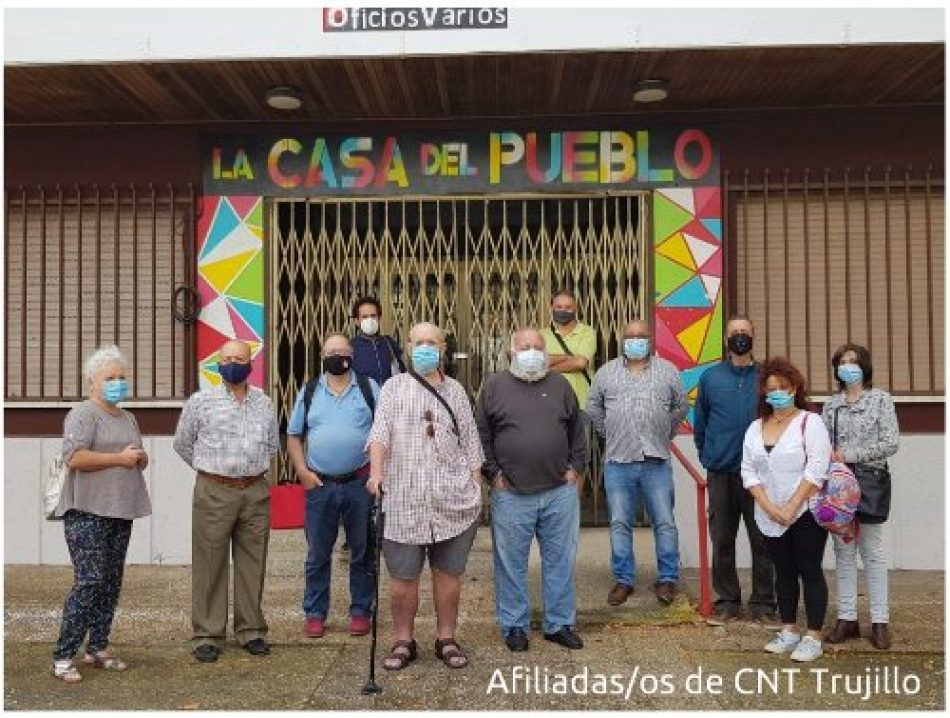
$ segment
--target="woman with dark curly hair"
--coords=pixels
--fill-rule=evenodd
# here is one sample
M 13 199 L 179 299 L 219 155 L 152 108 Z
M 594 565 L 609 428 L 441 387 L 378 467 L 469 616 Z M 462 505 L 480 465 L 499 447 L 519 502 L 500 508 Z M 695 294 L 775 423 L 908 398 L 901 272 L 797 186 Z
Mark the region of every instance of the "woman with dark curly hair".
M 827 607 L 828 591 L 821 565 L 827 540 L 827 531 L 819 526 L 808 509 L 808 500 L 819 491 L 827 477 L 832 446 L 821 417 L 808 411 L 805 380 L 800 371 L 785 358 L 772 358 L 760 368 L 759 417 L 748 429 L 745 436 L 741 469 L 743 484 L 755 500 L 755 521 L 764 536 L 775 567 L 777 596 L 783 628 L 765 647 L 766 651 L 779 654 L 791 653 L 791 659 L 802 662 L 815 660 L 822 655 L 821 631 Z M 800 586 L 804 593 L 807 621 L 807 634 L 803 638 L 796 625 Z
M 849 343 L 842 346 L 833 355 L 831 364 L 841 390 L 825 403 L 822 415 L 828 430 L 835 442 L 834 459 L 876 475 L 887 475 L 887 458 L 898 452 L 899 428 L 892 398 L 888 392 L 872 387 L 873 368 L 868 350 L 863 346 Z M 865 569 L 870 606 L 871 622 L 870 641 L 875 648 L 883 650 L 891 647 L 891 636 L 888 624 L 888 569 L 883 537 L 883 523 L 887 516 L 866 516 L 859 511 L 857 516 L 860 526 L 856 541 L 846 542 L 833 535 L 833 545 L 836 561 L 837 605 L 838 620 L 824 640 L 835 644 L 860 636 L 857 609 L 857 553 L 860 552 Z

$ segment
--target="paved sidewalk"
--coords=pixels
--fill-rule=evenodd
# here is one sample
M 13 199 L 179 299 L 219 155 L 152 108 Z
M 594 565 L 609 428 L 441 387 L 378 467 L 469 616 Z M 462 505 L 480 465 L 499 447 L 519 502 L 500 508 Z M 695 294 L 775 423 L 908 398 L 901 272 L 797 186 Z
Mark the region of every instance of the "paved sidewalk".
M 944 709 L 944 572 L 891 572 L 893 650 L 880 653 L 864 639 L 830 651 L 817 663 L 800 666 L 760 650 L 771 634 L 758 625 L 740 621 L 718 629 L 705 626 L 694 609 L 698 596 L 697 572 L 687 570 L 680 585 L 684 592 L 672 607 L 660 607 L 649 588 L 654 579 L 652 537 L 648 529 L 636 530 L 636 549 L 641 571 L 635 594 L 620 608 L 609 608 L 604 600 L 611 584 L 607 530 L 583 530 L 576 572 L 580 631 L 586 648 L 575 653 L 545 641 L 535 626 L 529 653 L 511 654 L 502 643 L 493 622 L 490 533 L 480 529 L 464 583 L 459 635 L 472 663 L 467 669 L 452 671 L 433 656 L 434 623 L 429 586 L 424 587 L 417 632 L 422 658 L 400 673 L 377 672 L 384 693 L 371 698 L 359 694 L 367 675 L 369 640 L 346 635 L 346 561 L 335 558 L 331 614 L 326 637 L 316 640 L 303 638 L 300 607 L 304 542 L 301 532 L 276 532 L 272 538 L 264 605 L 275 647 L 270 658 L 252 658 L 232 643 L 217 664 L 201 665 L 190 658 L 190 567 L 128 567 L 112 645 L 132 666 L 124 675 L 83 669 L 84 682 L 71 687 L 51 678 L 50 657 L 62 604 L 71 581 L 71 568 L 5 566 L 5 709 L 406 709 L 626 709 Z M 380 653 L 391 641 L 388 611 L 381 612 Z M 540 573 L 535 549 L 531 564 L 537 620 Z M 829 573 L 829 622 L 834 618 L 834 580 Z M 722 688 L 708 684 L 710 673 L 722 677 Z M 703 671 L 702 690 L 696 690 L 699 669 Z M 862 617 L 867 615 L 866 597 L 861 596 Z M 382 606 L 388 608 L 384 580 Z

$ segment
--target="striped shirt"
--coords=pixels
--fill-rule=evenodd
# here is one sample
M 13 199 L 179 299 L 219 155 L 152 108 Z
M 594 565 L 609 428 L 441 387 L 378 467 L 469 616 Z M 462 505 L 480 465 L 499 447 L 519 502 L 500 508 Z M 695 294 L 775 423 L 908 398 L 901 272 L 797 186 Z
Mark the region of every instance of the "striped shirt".
M 899 428 L 892 397 L 888 392 L 874 388 L 865 390 L 853 405 L 847 405 L 844 393 L 834 394 L 824 405 L 822 416 L 831 438 L 834 443 L 834 416 L 838 408 L 837 448 L 842 451 L 846 462 L 885 468 L 887 464 L 886 459 L 897 452 L 899 445 Z
M 384 537 L 395 542 L 416 545 L 425 545 L 453 538 L 468 529 L 479 517 L 481 505 L 481 485 L 472 479 L 472 473 L 480 471 L 484 457 L 470 402 L 463 387 L 450 376 L 434 387 L 452 408 L 458 423 L 459 437 L 455 434 L 452 420 L 444 406 L 411 375 L 406 373 L 393 376 L 382 387 L 373 426 L 367 443 L 378 442 L 387 448 L 383 477 L 385 523 Z M 434 437 L 428 437 L 428 425 L 433 427 Z M 432 421 L 425 419 L 428 411 Z
M 611 360 L 597 371 L 593 380 L 586 410 L 596 431 L 606 438 L 605 462 L 628 463 L 643 461 L 645 456 L 670 459 L 669 443 L 688 412 L 689 405 L 679 372 L 669 361 L 653 355 L 639 376 L 631 371 L 622 357 Z
M 179 420 L 173 445 L 176 452 L 196 471 L 232 477 L 247 477 L 263 474 L 268 471 L 271 459 L 279 447 L 278 422 L 270 400 L 259 388 L 249 386 L 244 402 L 238 401 L 226 384 L 197 392 L 190 397 L 183 410 Z

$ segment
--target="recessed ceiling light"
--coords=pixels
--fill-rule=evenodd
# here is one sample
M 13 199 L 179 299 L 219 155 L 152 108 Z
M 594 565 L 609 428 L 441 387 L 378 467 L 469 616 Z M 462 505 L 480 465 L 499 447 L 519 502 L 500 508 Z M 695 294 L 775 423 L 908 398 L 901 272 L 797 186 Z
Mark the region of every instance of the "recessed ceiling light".
M 289 111 L 298 109 L 302 106 L 303 102 L 302 96 L 299 90 L 288 86 L 281 86 L 270 89 L 266 95 L 266 101 L 269 106 L 275 109 Z
M 664 100 L 668 97 L 668 84 L 666 80 L 652 79 L 648 79 L 638 82 L 634 89 L 633 98 L 634 102 L 647 103 L 658 102 Z

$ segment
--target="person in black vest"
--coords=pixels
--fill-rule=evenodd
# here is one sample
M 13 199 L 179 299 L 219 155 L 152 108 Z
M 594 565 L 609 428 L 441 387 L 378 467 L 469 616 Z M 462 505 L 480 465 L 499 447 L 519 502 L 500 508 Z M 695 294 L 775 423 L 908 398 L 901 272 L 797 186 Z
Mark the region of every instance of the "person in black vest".
M 329 603 L 332 551 L 341 521 L 351 550 L 350 581 L 349 634 L 359 636 L 369 632 L 375 588 L 372 548 L 366 544 L 372 499 L 365 488 L 370 468 L 365 446 L 372 424 L 379 389 L 375 382 L 352 371 L 353 350 L 347 337 L 335 333 L 325 339 L 322 355 L 322 375 L 300 390 L 288 424 L 288 452 L 300 481 L 306 489 L 305 533 L 308 545 L 303 606 L 306 617 L 304 633 L 315 639 L 324 635 Z
M 740 519 L 744 520 L 752 555 L 752 590 L 748 608 L 750 618 L 773 627 L 779 625 L 775 615 L 776 603 L 774 567 L 763 535 L 753 519 L 754 501 L 743 485 L 740 473 L 743 439 L 749 426 L 757 417 L 759 397 L 759 369 L 752 356 L 754 326 L 748 318 L 733 315 L 726 323 L 726 359 L 703 374 L 700 380 L 695 408 L 694 439 L 701 463 L 706 470 L 709 500 L 708 520 L 713 549 L 712 577 L 716 600 L 714 612 L 707 620 L 708 625 L 720 626 L 739 617 L 741 606 L 741 590 L 736 568 L 735 545 Z
M 357 332 L 352 341 L 353 355 L 353 369 L 359 374 L 372 378 L 380 387 L 392 376 L 406 370 L 401 348 L 393 337 L 380 334 L 381 304 L 373 297 L 361 297 L 354 304 L 352 316 L 357 322 Z

